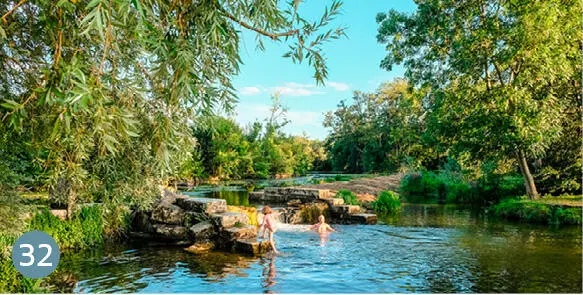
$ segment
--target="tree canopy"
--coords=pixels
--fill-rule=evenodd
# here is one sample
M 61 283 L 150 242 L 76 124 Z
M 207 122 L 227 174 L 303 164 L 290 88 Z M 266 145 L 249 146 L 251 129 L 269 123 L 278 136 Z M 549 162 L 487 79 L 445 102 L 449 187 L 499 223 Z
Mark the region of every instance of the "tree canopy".
M 494 159 L 514 159 L 523 174 L 528 195 L 536 198 L 538 194 L 527 160 L 541 158 L 559 138 L 564 129 L 567 108 L 572 108 L 567 97 L 576 96 L 580 103 L 582 21 L 580 1 L 558 1 L 481 0 L 463 1 L 441 0 L 417 1 L 417 10 L 412 14 L 402 13 L 392 10 L 388 13 L 379 13 L 376 20 L 379 24 L 377 40 L 386 45 L 387 55 L 380 66 L 390 71 L 395 64 L 403 64 L 406 69 L 406 76 L 413 85 L 432 88 L 431 94 L 425 102 L 432 109 L 429 121 L 431 136 L 446 144 L 452 154 L 470 154 L 475 160 Z

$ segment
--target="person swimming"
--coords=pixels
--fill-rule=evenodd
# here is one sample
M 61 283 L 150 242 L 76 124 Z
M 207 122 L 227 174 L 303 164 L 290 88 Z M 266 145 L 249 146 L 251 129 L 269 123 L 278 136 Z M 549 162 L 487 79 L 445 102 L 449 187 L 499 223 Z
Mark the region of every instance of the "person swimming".
M 319 233 L 331 232 L 335 232 L 335 231 L 330 225 L 325 222 L 325 217 L 322 215 L 321 214 L 318 218 L 318 220 L 319 222 L 311 226 L 310 226 L 308 230 L 312 230 L 317 229 L 315 230 Z
M 259 230 L 260 233 L 263 229 L 263 235 L 260 237 L 264 239 L 267 230 L 269 242 L 274 252 L 274 253 L 278 254 L 279 253 L 276 249 L 274 241 L 273 235 L 277 229 L 275 224 L 274 217 L 275 214 L 269 206 L 265 206 L 262 210 L 262 212 L 264 215 L 262 224 Z

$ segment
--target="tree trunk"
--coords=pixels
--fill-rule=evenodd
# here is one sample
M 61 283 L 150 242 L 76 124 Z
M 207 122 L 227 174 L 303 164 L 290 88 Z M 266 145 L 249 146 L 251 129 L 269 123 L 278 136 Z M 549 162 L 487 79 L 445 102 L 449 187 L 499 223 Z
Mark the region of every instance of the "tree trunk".
M 536 188 L 533 177 L 528 166 L 528 165 L 525 154 L 521 149 L 517 153 L 519 165 L 520 167 L 521 173 L 523 176 L 526 190 L 528 198 L 531 199 L 538 199 L 539 195 Z

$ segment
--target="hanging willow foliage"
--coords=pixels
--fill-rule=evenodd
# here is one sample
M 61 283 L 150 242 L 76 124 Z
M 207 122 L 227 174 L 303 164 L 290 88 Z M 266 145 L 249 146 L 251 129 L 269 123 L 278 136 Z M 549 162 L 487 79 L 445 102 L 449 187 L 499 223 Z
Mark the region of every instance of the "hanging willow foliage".
M 341 7 L 341 2 L 333 2 L 318 20 L 311 22 L 298 15 L 299 0 L 293 0 L 284 4 L 271 0 L 238 1 L 224 0 L 59 0 L 20 0 L 0 4 L 0 131 L 5 134 L 0 144 L 0 153 L 9 154 L 15 146 L 33 147 L 35 161 L 44 171 L 53 196 L 63 195 L 66 203 L 83 196 L 111 201 L 121 194 L 132 202 L 152 193 L 145 188 L 170 174 L 185 157 L 194 142 L 188 128 L 190 122 L 217 109 L 231 110 L 236 102 L 236 94 L 230 78 L 238 72 L 240 63 L 239 44 L 242 29 L 257 32 L 258 48 L 263 49 L 263 39 L 289 43 L 290 51 L 283 55 L 298 63 L 306 60 L 314 69 L 316 82 L 322 83 L 328 74 L 321 48 L 323 43 L 344 36 L 344 27 L 330 28 Z

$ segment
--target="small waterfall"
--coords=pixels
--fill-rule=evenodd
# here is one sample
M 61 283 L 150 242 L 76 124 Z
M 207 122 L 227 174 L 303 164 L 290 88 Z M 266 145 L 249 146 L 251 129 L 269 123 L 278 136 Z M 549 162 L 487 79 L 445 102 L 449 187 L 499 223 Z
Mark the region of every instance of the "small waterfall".
M 277 231 L 295 232 L 303 230 L 307 228 L 307 225 L 299 224 L 290 224 L 289 221 L 291 217 L 293 217 L 294 212 L 289 212 L 289 210 L 285 208 L 271 208 L 274 213 L 274 220 L 276 223 Z M 264 215 L 259 208 L 257 215 L 259 223 L 262 223 Z

